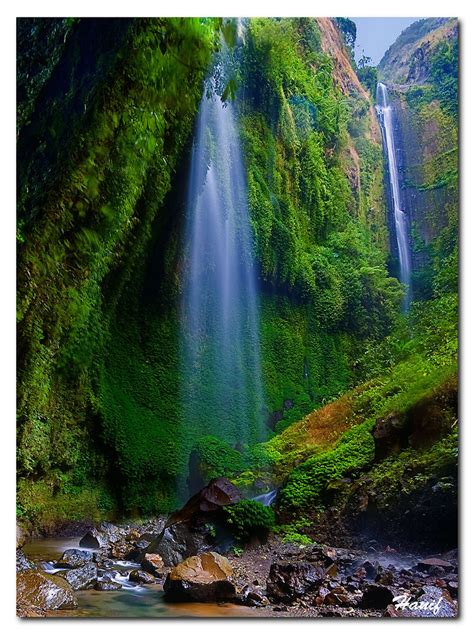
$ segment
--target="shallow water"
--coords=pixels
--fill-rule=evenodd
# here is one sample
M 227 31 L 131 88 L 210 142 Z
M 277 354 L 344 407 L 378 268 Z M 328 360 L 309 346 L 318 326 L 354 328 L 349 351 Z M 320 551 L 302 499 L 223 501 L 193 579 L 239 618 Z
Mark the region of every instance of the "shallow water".
M 122 590 L 112 591 L 84 590 L 75 592 L 78 603 L 78 610 L 61 610 L 51 611 L 49 616 L 63 618 L 67 617 L 116 618 L 162 618 L 185 617 L 249 617 L 256 616 L 256 609 L 232 604 L 193 603 L 185 604 L 166 604 L 163 599 L 163 590 L 160 584 L 142 586 L 128 581 L 128 572 L 140 565 L 125 561 L 115 561 L 111 570 L 115 572 L 114 580 L 122 584 Z M 51 538 L 37 539 L 25 545 L 23 550 L 28 558 L 35 562 L 50 562 L 58 559 L 67 548 L 79 548 L 79 537 L 75 538 Z M 46 572 L 53 573 L 49 566 Z

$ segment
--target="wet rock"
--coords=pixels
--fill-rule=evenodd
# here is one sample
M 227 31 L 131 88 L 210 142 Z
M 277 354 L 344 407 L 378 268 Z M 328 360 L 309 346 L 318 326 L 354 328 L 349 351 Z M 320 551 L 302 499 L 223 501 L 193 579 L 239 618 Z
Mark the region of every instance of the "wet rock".
M 35 608 L 42 610 L 73 609 L 77 607 L 77 603 L 71 587 L 66 580 L 44 572 L 28 570 L 18 573 L 17 578 L 17 603 L 22 609 Z
M 17 524 L 16 525 L 16 549 L 21 549 L 26 543 L 26 534 L 24 530 L 21 525 Z
M 263 592 L 261 588 L 257 588 L 251 585 L 246 585 L 242 590 L 239 596 L 239 603 L 251 607 L 257 607 L 264 606 L 269 604 L 269 600 Z
M 132 570 L 129 574 L 129 580 L 136 583 L 143 584 L 152 584 L 157 582 L 156 577 L 152 574 L 143 570 Z
M 125 540 L 132 543 L 132 542 L 136 543 L 136 542 L 140 541 L 141 536 L 139 531 L 135 529 L 133 529 L 129 531 L 125 537 Z
M 405 429 L 405 421 L 402 420 L 399 415 L 395 413 L 391 413 L 387 417 L 378 419 L 374 427 L 373 433 L 375 448 L 375 460 L 379 461 L 394 453 L 398 453 L 402 447 L 407 441 L 407 432 Z
M 92 562 L 80 567 L 57 572 L 55 576 L 64 578 L 70 585 L 73 590 L 82 590 L 93 586 L 97 578 L 97 565 Z
M 447 584 L 447 588 L 450 594 L 453 598 L 457 598 L 458 594 L 458 582 L 456 581 L 448 581 Z
M 93 561 L 93 554 L 90 552 L 78 549 L 73 548 L 65 551 L 60 559 L 56 564 L 56 568 L 77 568 L 82 566 L 88 563 Z
M 380 568 L 380 564 L 376 561 L 372 562 L 367 560 L 362 564 L 362 568 L 366 571 L 366 578 L 369 580 L 375 580 L 376 577 L 379 569 Z
M 432 568 L 441 568 L 445 572 L 451 572 L 455 567 L 449 562 L 445 560 L 433 557 L 419 561 L 415 567 L 422 572 L 430 572 Z
M 273 600 L 285 603 L 292 603 L 296 599 L 305 595 L 307 591 L 320 585 L 324 579 L 324 570 L 320 567 L 307 563 L 299 563 L 274 563 L 272 564 L 267 582 L 267 594 Z
M 96 581 L 94 585 L 94 589 L 100 591 L 112 591 L 119 590 L 122 588 L 121 584 L 110 579 L 103 579 Z
M 122 539 L 111 545 L 110 550 L 110 555 L 113 559 L 120 560 L 124 560 L 128 559 L 133 549 L 130 544 L 126 541 Z
M 79 542 L 79 546 L 83 548 L 99 549 L 107 547 L 108 543 L 108 539 L 106 534 L 100 531 L 95 528 L 92 528 L 83 536 Z
M 389 586 L 393 585 L 394 581 L 394 574 L 392 571 L 388 570 L 383 570 L 383 569 L 378 572 L 376 577 L 375 578 L 376 583 L 387 586 Z
M 215 552 L 210 552 L 188 558 L 173 568 L 167 577 L 164 584 L 165 600 L 172 602 L 205 602 L 230 601 L 235 598 L 236 590 L 234 585 L 230 580 L 233 572 L 229 560 Z
M 164 563 L 162 557 L 158 554 L 146 553 L 141 563 L 141 565 L 144 571 L 153 575 L 157 577 L 161 577 L 163 573 Z
M 172 566 L 176 565 L 188 557 L 196 555 L 207 550 L 212 550 L 214 546 L 213 539 L 209 539 L 209 533 L 205 527 L 197 528 L 193 528 L 187 524 L 178 524 L 166 528 L 160 540 L 156 540 L 146 547 L 145 552 L 148 553 L 158 554 L 162 557 L 163 561 L 166 566 Z
M 16 549 L 16 571 L 19 572 L 36 569 L 36 565 L 28 559 L 24 553 L 21 549 Z
M 385 609 L 388 605 L 392 603 L 395 595 L 391 589 L 385 586 L 376 584 L 369 584 L 363 594 L 361 603 L 361 607 L 366 608 L 381 609 Z
M 356 601 L 349 595 L 343 587 L 338 586 L 326 594 L 324 598 L 324 605 L 330 605 L 346 607 L 352 606 L 353 608 L 356 604 Z

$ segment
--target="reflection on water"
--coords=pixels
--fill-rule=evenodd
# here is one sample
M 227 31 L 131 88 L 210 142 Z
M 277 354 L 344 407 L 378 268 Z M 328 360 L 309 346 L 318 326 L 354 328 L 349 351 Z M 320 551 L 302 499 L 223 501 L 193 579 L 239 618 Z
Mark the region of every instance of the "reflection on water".
M 116 573 L 113 579 L 122 584 L 122 589 L 117 591 L 107 591 L 85 590 L 75 592 L 78 603 L 78 610 L 56 610 L 49 613 L 50 617 L 135 618 L 186 617 L 249 617 L 256 616 L 256 610 L 252 608 L 230 604 L 168 604 L 163 601 L 163 590 L 161 584 L 142 586 L 128 581 L 128 571 L 138 566 L 134 563 L 122 561 L 115 561 L 113 569 Z M 67 548 L 79 548 L 79 537 L 75 538 L 47 538 L 35 540 L 25 545 L 24 551 L 28 558 L 35 562 L 57 560 Z

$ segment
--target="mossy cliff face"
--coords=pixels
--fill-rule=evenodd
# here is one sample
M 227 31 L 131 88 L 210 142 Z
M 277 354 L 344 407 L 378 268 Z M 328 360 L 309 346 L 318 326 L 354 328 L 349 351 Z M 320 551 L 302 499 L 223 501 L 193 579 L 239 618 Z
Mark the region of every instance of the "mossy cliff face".
M 213 21 L 185 20 L 19 20 L 19 92 L 18 145 L 19 167 L 18 377 L 19 417 L 18 440 L 20 513 L 39 525 L 57 517 L 75 518 L 101 514 L 117 505 L 103 481 L 113 481 L 117 453 L 102 434 L 100 392 L 103 359 L 110 319 L 127 280 L 146 251 L 152 223 L 170 186 L 172 174 L 193 122 L 216 37 L 217 24 Z
M 370 100 L 358 82 L 334 24 L 332 45 L 352 71 L 343 91 L 334 73 L 334 58 L 322 49 L 323 32 L 314 20 L 250 20 L 244 40 L 232 53 L 232 67 L 239 78 L 236 103 L 247 171 L 254 250 L 260 277 L 261 351 L 266 410 L 262 415 L 270 429 L 280 431 L 318 405 L 345 391 L 359 376 L 355 361 L 370 340 L 381 338 L 391 328 L 400 295 L 398 283 L 386 273 L 387 241 L 385 207 L 382 203 L 382 157 L 379 135 L 373 124 Z M 170 508 L 186 495 L 190 454 L 202 451 L 201 435 L 211 435 L 229 443 L 227 419 L 233 414 L 225 409 L 209 411 L 208 384 L 194 400 L 195 424 L 184 429 L 181 423 L 179 313 L 182 261 L 179 238 L 184 214 L 187 166 L 184 160 L 162 214 L 170 219 L 166 226 L 156 221 L 153 246 L 144 262 L 142 277 L 135 275 L 122 296 L 112 329 L 102 377 L 100 402 L 105 437 L 116 452 L 122 504 L 129 511 L 134 508 Z M 223 465 L 211 472 L 222 475 Z M 344 79 L 344 69 L 339 69 L 339 79 Z
M 180 414 L 179 309 L 182 286 L 182 235 L 189 150 L 186 146 L 222 23 L 214 20 L 135 20 L 19 21 L 20 40 L 42 40 L 32 48 L 39 56 L 21 55 L 19 121 L 19 435 L 19 512 L 38 526 L 60 518 L 94 517 L 115 511 L 149 513 L 173 508 L 186 493 L 190 454 L 202 451 L 202 434 L 226 439 L 226 411 L 209 412 L 206 424 L 184 429 Z M 382 151 L 369 97 L 356 78 L 348 52 L 332 20 L 249 20 L 244 40 L 232 50 L 230 69 L 237 81 L 237 109 L 246 166 L 261 310 L 262 367 L 267 408 L 261 415 L 278 432 L 327 400 L 335 398 L 373 371 L 365 354 L 394 327 L 400 298 L 399 284 L 387 274 L 388 241 L 382 183 Z M 192 406 L 207 413 L 205 388 Z M 251 448 L 241 448 L 249 465 Z M 239 462 L 230 448 L 225 454 Z
M 455 291 L 457 282 L 458 183 L 458 94 L 457 90 L 458 36 L 457 21 L 453 19 L 420 20 L 409 27 L 392 46 L 380 63 L 379 70 L 382 77 L 388 84 L 396 118 L 396 141 L 401 178 L 403 210 L 409 215 L 411 230 L 411 242 L 414 271 L 414 291 L 417 299 L 433 296 L 433 277 L 444 268 L 443 291 Z

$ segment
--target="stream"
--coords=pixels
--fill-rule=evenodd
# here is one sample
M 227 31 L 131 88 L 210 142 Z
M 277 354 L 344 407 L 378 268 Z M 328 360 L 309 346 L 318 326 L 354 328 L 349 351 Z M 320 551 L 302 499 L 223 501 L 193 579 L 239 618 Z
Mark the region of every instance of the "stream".
M 122 590 L 100 591 L 91 589 L 75 591 L 78 604 L 78 608 L 74 610 L 52 610 L 47 616 L 56 617 L 146 618 L 173 617 L 244 617 L 255 616 L 255 609 L 233 604 L 195 603 L 181 603 L 177 604 L 167 603 L 163 600 L 162 584 L 142 585 L 128 581 L 128 575 L 131 570 L 141 568 L 139 564 L 127 561 L 114 560 L 112 567 L 107 571 L 115 573 L 114 580 L 122 585 Z M 69 538 L 38 538 L 26 544 L 23 550 L 28 558 L 49 574 L 57 573 L 61 568 L 54 568 L 51 562 L 59 559 L 64 551 L 71 548 L 79 548 L 80 536 Z M 81 547 L 81 550 L 98 551 Z

